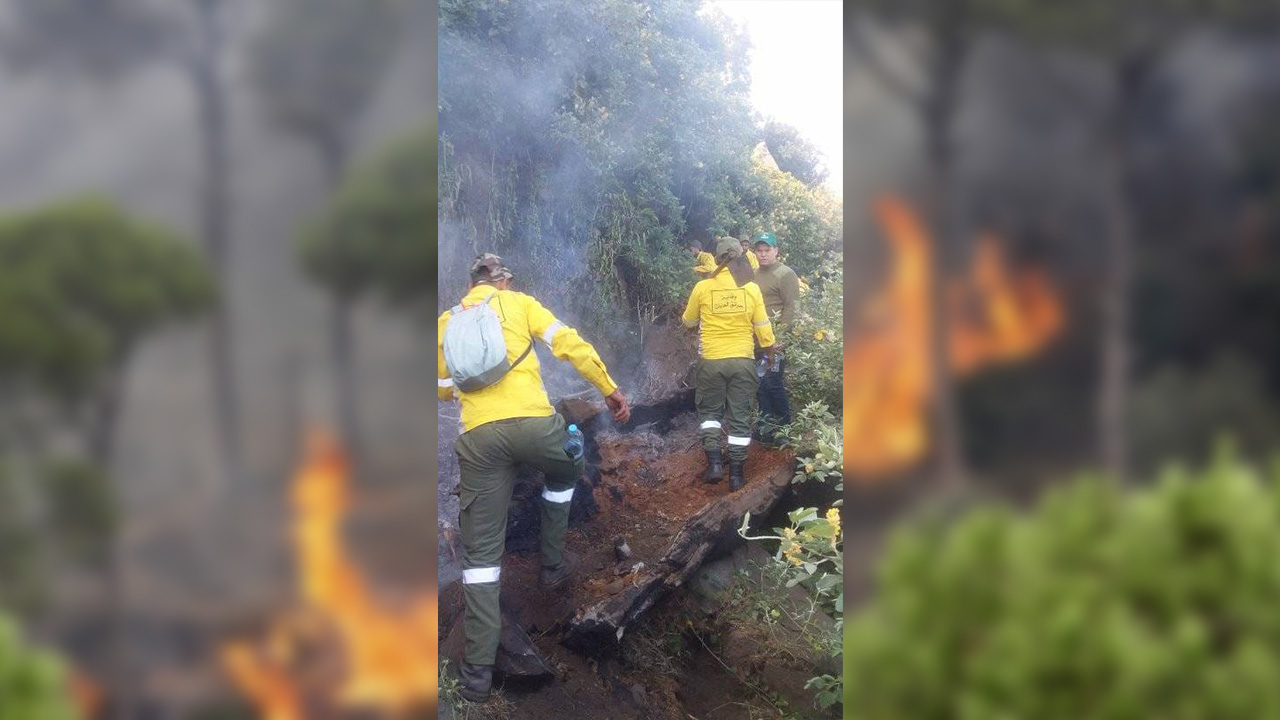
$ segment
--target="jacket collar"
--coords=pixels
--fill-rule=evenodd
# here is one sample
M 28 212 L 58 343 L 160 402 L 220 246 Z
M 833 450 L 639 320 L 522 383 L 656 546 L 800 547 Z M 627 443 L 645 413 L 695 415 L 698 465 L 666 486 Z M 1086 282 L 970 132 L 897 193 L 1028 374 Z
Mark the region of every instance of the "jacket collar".
M 480 284 L 470 289 L 460 303 L 465 307 L 470 307 L 488 300 L 499 290 L 492 285 Z

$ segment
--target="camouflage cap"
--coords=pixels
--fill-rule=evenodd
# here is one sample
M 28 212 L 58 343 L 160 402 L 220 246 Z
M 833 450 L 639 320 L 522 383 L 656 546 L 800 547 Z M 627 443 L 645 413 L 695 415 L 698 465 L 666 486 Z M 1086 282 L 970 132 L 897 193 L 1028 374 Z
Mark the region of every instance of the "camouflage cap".
M 504 266 L 502 258 L 493 253 L 486 253 L 477 257 L 473 262 L 470 268 L 470 275 L 473 282 L 490 281 L 497 281 L 505 279 L 510 279 L 514 276 L 509 269 Z
M 732 259 L 742 255 L 742 249 L 740 241 L 731 237 L 719 237 L 716 243 L 715 257 L 718 262 L 728 259 Z

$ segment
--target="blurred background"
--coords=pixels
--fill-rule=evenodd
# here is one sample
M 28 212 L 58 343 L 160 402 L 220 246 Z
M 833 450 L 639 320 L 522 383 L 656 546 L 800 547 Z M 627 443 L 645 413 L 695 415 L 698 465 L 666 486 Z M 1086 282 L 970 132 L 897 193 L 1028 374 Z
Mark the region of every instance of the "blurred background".
M 1280 5 L 1274 2 L 870 0 L 845 4 L 846 257 L 845 466 L 849 480 L 846 590 L 858 603 L 845 635 L 845 717 L 1276 717 L 1269 681 L 1245 681 L 1244 659 L 1273 668 L 1280 641 L 1260 615 L 1274 586 L 1274 558 L 1255 565 L 1244 558 L 1277 540 L 1276 477 L 1263 469 L 1280 444 L 1280 378 L 1277 374 L 1280 90 Z M 881 553 L 890 524 L 921 504 L 947 522 L 911 526 Z M 1055 499 L 1036 511 L 1030 505 L 1047 489 Z
M 419 704 L 434 688 L 435 666 L 395 688 L 361 687 L 363 668 L 324 669 L 303 650 L 350 633 L 370 635 L 389 618 L 420 614 L 433 591 L 430 526 L 413 520 L 433 513 L 428 376 L 430 336 L 416 305 L 433 294 L 429 195 L 435 188 L 435 8 L 425 1 L 270 0 L 3 0 L 0 4 L 0 499 L 0 655 L 6 654 L 14 621 L 28 642 L 54 648 L 71 668 L 79 706 L 112 718 L 293 717 L 287 677 L 332 685 L 388 703 Z M 0 718 L 64 718 L 53 706 L 21 706 L 17 689 L 0 692 Z M 417 285 L 393 294 L 369 280 L 384 273 L 391 262 Z M 401 640 L 434 657 L 434 620 Z M 294 608 L 304 595 L 323 617 L 300 619 Z M 378 251 L 366 259 L 350 249 L 374 234 Z M 342 519 L 351 520 L 350 548 L 335 533 Z M 396 516 L 398 532 L 367 532 Z M 30 673 L 55 675 L 40 657 Z
M 1220 10 L 1181 2 L 1088 3 L 1056 8 L 1047 3 L 939 3 L 852 3 L 846 16 L 846 259 L 852 303 L 846 321 L 862 329 L 862 340 L 848 345 L 845 393 L 862 403 L 845 417 L 851 434 L 907 395 L 924 402 L 927 429 L 905 422 L 849 438 L 852 461 L 870 475 L 904 469 L 927 455 L 947 479 L 1056 476 L 1073 469 L 1098 468 L 1125 477 L 1144 475 L 1168 460 L 1203 460 L 1216 434 L 1229 431 L 1247 451 L 1267 452 L 1277 441 L 1274 298 L 1277 170 L 1276 125 L 1280 96 L 1274 2 L 1224 3 Z M 890 373 L 870 355 L 923 349 L 928 359 Z M 903 279 L 903 267 L 926 257 L 927 274 Z

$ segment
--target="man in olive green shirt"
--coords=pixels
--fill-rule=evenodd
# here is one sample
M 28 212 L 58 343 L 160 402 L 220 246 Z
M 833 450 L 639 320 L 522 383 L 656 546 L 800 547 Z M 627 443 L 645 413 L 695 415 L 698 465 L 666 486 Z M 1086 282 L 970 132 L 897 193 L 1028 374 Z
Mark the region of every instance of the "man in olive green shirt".
M 799 279 L 795 272 L 779 260 L 778 242 L 775 233 L 763 232 L 755 237 L 754 251 L 760 265 L 754 280 L 759 287 L 769 315 L 776 318 L 781 325 L 789 324 L 795 317 L 797 300 L 799 296 Z M 768 367 L 759 382 L 757 397 L 760 413 L 759 435 L 764 442 L 772 442 L 775 428 L 791 423 L 791 414 L 784 380 L 785 358 L 781 352 L 775 351 L 777 359 L 774 367 Z

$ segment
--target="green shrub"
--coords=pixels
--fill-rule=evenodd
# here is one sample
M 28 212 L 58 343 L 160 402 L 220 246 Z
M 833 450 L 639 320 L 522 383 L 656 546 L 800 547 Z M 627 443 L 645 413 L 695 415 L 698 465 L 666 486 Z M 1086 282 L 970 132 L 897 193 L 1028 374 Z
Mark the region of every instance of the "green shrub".
M 837 416 L 842 415 L 843 391 L 843 255 L 827 255 L 823 264 L 824 271 L 806 278 L 812 288 L 801 294 L 794 323 L 778 326 L 778 337 L 786 357 L 786 381 L 792 409 L 803 408 L 813 403 L 821 403 Z
M 1083 479 L 1055 491 L 1029 516 L 991 507 L 976 510 L 949 527 L 934 521 L 899 530 L 880 569 L 877 597 L 847 625 L 845 717 L 864 719 L 933 719 L 1136 720 L 1148 718 L 1211 718 L 1218 720 L 1280 718 L 1280 611 L 1280 465 L 1264 477 L 1222 452 L 1208 471 L 1194 475 L 1172 469 L 1152 488 L 1128 494 L 1098 479 Z
M 77 716 L 71 700 L 63 668 L 56 658 L 48 654 L 31 650 L 23 645 L 16 626 L 6 618 L 0 615 L 0 720 L 74 720 Z
M 739 533 L 745 539 L 757 541 L 775 541 L 778 545 L 774 558 L 788 588 L 799 585 L 810 593 L 815 609 L 827 613 L 836 621 L 834 628 L 819 642 L 837 657 L 842 651 L 840 638 L 844 615 L 843 546 L 843 527 L 839 509 L 843 499 L 837 499 L 825 511 L 810 507 L 802 507 L 788 514 L 789 527 L 775 528 L 772 535 L 752 536 L 748 534 L 751 514 L 745 514 Z M 841 424 L 823 404 L 815 402 L 802 409 L 783 433 L 796 456 L 793 483 L 813 482 L 830 484 L 838 492 L 843 492 L 843 464 Z M 815 707 L 825 710 L 836 705 L 842 696 L 843 678 L 824 674 L 809 679 L 806 688 L 814 692 Z

